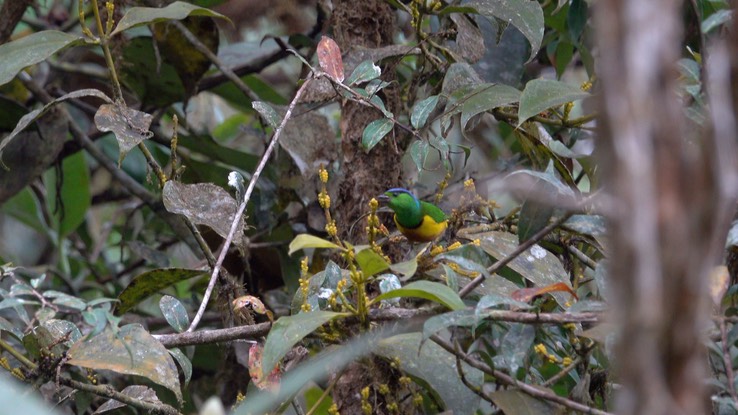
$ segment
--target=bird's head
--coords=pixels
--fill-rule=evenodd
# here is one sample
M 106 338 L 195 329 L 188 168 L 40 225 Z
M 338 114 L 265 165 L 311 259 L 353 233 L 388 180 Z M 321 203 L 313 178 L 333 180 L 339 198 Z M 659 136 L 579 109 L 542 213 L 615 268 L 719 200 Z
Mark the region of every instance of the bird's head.
M 396 212 L 404 210 L 409 211 L 420 210 L 420 202 L 411 192 L 403 188 L 391 188 L 378 198 L 379 200 L 387 203 L 387 206 Z

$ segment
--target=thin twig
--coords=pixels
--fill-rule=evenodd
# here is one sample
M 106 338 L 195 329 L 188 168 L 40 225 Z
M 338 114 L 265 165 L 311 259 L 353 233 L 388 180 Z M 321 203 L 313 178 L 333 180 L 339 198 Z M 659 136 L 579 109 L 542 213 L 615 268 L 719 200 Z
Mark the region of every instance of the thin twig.
M 157 334 L 153 336 L 167 348 L 191 345 L 210 344 L 246 339 L 257 339 L 267 335 L 271 327 L 271 323 L 262 323 L 253 325 L 233 327 L 229 328 L 197 331 L 172 334 Z M 499 321 L 514 322 L 526 324 L 546 324 L 559 325 L 569 323 L 597 323 L 601 321 L 601 314 L 592 312 L 576 313 L 543 313 L 521 312 L 505 310 L 485 310 L 484 319 L 491 321 Z M 445 311 L 431 308 L 417 309 L 390 308 L 386 309 L 369 309 L 368 320 L 373 322 L 398 321 L 406 321 L 414 318 L 423 319 L 431 317 Z M 348 324 L 357 323 L 358 319 L 354 317 L 349 317 L 342 321 Z
M 9 353 L 25 366 L 30 369 L 33 370 L 37 368 L 37 365 L 24 356 L 23 354 L 19 352 L 8 343 L 0 339 L 0 347 Z
M 545 381 L 542 386 L 548 387 L 554 384 L 564 377 L 575 368 L 578 364 L 582 362 L 581 356 L 578 356 L 572 363 L 567 366 L 559 372 L 550 378 Z
M 542 239 L 556 228 L 568 220 L 573 215 L 573 211 L 565 214 L 539 231 L 527 240 L 522 243 L 512 252 L 507 256 L 499 260 L 489 267 L 487 270 L 490 274 L 497 272 L 536 243 Z M 466 285 L 463 289 L 459 291 L 459 296 L 463 298 L 471 292 L 484 281 L 486 277 L 483 275 L 479 275 L 479 276 Z
M 58 383 L 72 388 L 112 399 L 122 403 L 141 410 L 148 413 L 167 415 L 180 415 L 179 411 L 173 407 L 164 403 L 157 403 L 146 401 L 129 396 L 119 392 L 109 385 L 94 385 L 77 381 L 72 379 L 61 377 Z
M 241 92 L 253 101 L 257 101 L 258 97 L 243 82 L 233 71 L 229 68 L 183 24 L 178 21 L 172 21 L 172 23 L 198 51 L 205 55 L 228 79 L 234 83 Z
M 335 377 L 310 409 L 306 415 L 313 415 L 317 410 L 324 399 L 325 399 L 335 386 L 343 374 L 345 372 L 341 371 Z
M 577 248 L 571 245 L 567 245 L 567 250 L 580 260 L 585 265 L 593 270 L 597 267 L 597 263 L 583 252 Z
M 295 107 L 301 96 L 312 79 L 310 75 L 296 92 L 295 96 L 289 106 L 283 119 L 275 131 L 273 136 L 258 165 L 254 172 L 237 211 L 216 263 L 213 268 L 212 275 L 200 306 L 187 331 L 192 332 L 196 329 L 208 303 L 223 262 L 238 228 L 238 225 L 257 182 L 287 123 L 290 118 Z
M 541 389 L 518 380 L 498 370 L 493 369 L 483 362 L 475 359 L 462 352 L 457 352 L 452 344 L 436 335 L 432 335 L 431 339 L 445 350 L 459 357 L 465 362 L 471 366 L 480 370 L 486 374 L 494 377 L 498 383 L 518 388 L 523 392 L 533 397 L 557 403 L 570 409 L 588 414 L 597 415 L 612 415 L 611 413 L 588 406 L 560 396 L 549 390 Z

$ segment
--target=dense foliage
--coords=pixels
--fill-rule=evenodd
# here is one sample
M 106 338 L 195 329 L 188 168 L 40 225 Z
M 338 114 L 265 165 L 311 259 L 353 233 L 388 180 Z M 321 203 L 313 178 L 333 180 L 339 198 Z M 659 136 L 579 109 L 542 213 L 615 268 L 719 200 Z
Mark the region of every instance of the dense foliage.
M 64 413 L 118 412 L 197 413 L 213 395 L 236 413 L 371 413 L 538 414 L 569 410 L 603 414 L 613 408 L 613 348 L 617 328 L 602 319 L 609 302 L 605 221 L 592 196 L 601 189 L 595 146 L 596 59 L 589 0 L 370 1 L 352 6 L 365 20 L 341 20 L 347 6 L 337 0 L 330 11 L 321 1 L 268 1 L 259 19 L 239 14 L 223 0 L 168 3 L 88 1 L 35 2 L 14 25 L 13 40 L 0 45 L 0 152 L 5 169 L 1 173 L 0 366 Z M 684 116 L 697 126 L 706 120 L 700 56 L 706 39 L 721 34 L 732 13 L 724 0 L 698 0 L 685 13 L 685 54 L 679 65 Z M 407 187 L 448 214 L 448 232 L 432 243 L 412 244 L 396 232 L 391 213 L 376 201 L 378 188 Z M 735 328 L 726 333 L 709 341 L 716 412 L 735 410 L 723 357 L 737 355 Z M 387 30 L 392 44 L 364 48 L 347 42 L 343 30 L 383 14 L 397 22 Z M 392 160 L 396 173 L 368 172 L 350 197 L 338 190 L 349 177 L 359 183 L 357 160 Z M 0 400 L 13 392 L 5 375 L 0 376 Z M 47 413 L 24 395 L 25 413 Z

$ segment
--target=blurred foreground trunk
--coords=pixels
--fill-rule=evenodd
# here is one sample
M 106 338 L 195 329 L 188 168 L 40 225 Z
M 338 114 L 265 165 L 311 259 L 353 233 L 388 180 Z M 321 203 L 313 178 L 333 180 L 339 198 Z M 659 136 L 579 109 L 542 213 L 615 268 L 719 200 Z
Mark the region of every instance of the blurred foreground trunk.
M 611 218 L 611 274 L 617 302 L 613 306 L 622 325 L 622 333 L 617 351 L 617 378 L 623 387 L 618 393 L 618 412 L 625 414 L 699 414 L 708 412 L 708 399 L 705 392 L 706 360 L 701 337 L 707 320 L 706 288 L 708 269 L 719 262 L 729 218 L 728 209 L 734 188 L 735 140 L 735 117 L 728 59 L 738 57 L 734 47 L 730 55 L 718 47 L 711 56 L 707 68 L 713 87 L 710 102 L 715 110 L 713 128 L 703 128 L 689 124 L 676 93 L 677 77 L 676 63 L 681 53 L 681 0 L 602 0 L 596 3 L 596 27 L 599 35 L 601 94 L 601 156 Z

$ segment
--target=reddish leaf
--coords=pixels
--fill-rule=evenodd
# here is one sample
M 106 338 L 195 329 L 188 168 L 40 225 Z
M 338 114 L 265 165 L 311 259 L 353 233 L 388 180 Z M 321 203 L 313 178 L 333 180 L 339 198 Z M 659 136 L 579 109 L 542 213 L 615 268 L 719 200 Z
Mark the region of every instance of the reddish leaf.
M 275 392 L 279 388 L 279 384 L 281 377 L 281 373 L 279 365 L 275 366 L 271 373 L 268 376 L 264 377 L 262 366 L 262 358 L 263 346 L 258 343 L 253 343 L 249 350 L 249 356 L 248 363 L 249 373 L 253 382 L 259 389 L 263 390 L 267 389 Z
M 340 48 L 334 40 L 326 36 L 323 36 L 318 45 L 317 50 L 318 59 L 320 66 L 326 73 L 340 82 L 343 82 L 344 78 L 344 70 Z
M 514 291 L 511 296 L 515 301 L 528 302 L 535 297 L 546 293 L 555 292 L 569 292 L 574 298 L 578 300 L 577 296 L 573 290 L 563 282 L 559 282 L 543 287 L 537 287 L 525 288 Z

